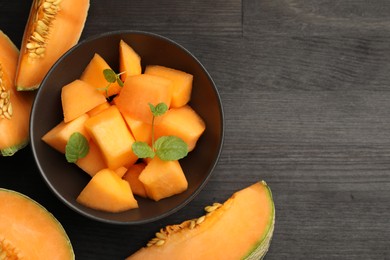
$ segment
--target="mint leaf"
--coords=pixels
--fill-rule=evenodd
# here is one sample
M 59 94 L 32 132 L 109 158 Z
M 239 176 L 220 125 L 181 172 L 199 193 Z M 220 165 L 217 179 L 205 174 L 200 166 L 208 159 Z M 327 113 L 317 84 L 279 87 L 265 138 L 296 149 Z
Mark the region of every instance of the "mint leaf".
M 119 86 L 122 87 L 124 86 L 124 83 L 123 82 L 119 77 L 118 75 L 116 80 Z
M 168 161 L 171 160 L 178 160 L 185 157 L 188 153 L 188 147 L 186 143 L 180 138 L 176 136 L 163 136 L 159 138 L 158 138 L 155 143 L 155 148 L 157 156 L 162 160 Z
M 109 83 L 113 83 L 117 80 L 117 76 L 115 72 L 111 69 L 104 69 L 103 72 L 105 78 Z
M 89 150 L 89 146 L 88 141 L 82 134 L 78 132 L 74 132 L 70 137 L 66 145 L 65 154 L 66 160 L 70 163 L 74 163 L 79 159 L 84 157 L 88 154 Z
M 154 117 L 160 116 L 164 114 L 168 109 L 168 106 L 164 103 L 160 103 L 155 106 L 152 105 L 154 104 L 149 103 L 149 106 L 152 113 Z
M 138 158 L 152 158 L 155 156 L 155 152 L 153 150 L 146 142 L 137 141 L 132 144 L 132 148 L 133 152 L 137 155 Z

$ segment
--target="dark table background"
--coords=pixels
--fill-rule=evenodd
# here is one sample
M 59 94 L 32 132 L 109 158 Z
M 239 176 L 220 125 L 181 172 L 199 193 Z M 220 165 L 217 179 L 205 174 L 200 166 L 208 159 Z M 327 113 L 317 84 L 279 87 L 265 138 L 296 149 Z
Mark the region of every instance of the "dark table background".
M 77 259 L 122 259 L 146 243 L 161 226 L 201 215 L 203 206 L 216 201 L 225 201 L 233 192 L 263 178 L 272 188 L 277 213 L 274 237 L 266 259 L 390 259 L 390 26 L 390 1 L 386 0 L 256 0 L 239 0 L 151 1 L 91 0 L 89 15 L 81 39 L 107 31 L 125 29 L 145 30 L 164 35 L 176 41 L 192 52 L 206 67 L 215 81 L 220 92 L 225 113 L 225 140 L 222 155 L 213 175 L 203 191 L 192 202 L 175 214 L 151 224 L 135 226 L 116 226 L 95 222 L 78 215 L 64 205 L 51 193 L 38 172 L 29 147 L 19 152 L 13 158 L 0 158 L 0 187 L 10 188 L 24 193 L 41 203 L 59 219 L 71 239 Z M 24 1 L 0 1 L 0 27 L 19 47 L 31 2 Z

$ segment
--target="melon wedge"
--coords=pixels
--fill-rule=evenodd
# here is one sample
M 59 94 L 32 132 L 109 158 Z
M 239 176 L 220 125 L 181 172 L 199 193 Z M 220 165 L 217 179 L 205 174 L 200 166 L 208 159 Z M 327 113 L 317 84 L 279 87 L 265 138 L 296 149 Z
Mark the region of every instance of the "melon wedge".
M 115 171 L 108 169 L 103 169 L 94 175 L 89 182 L 81 192 L 77 198 L 77 202 L 91 208 L 103 211 L 112 212 L 120 212 L 135 208 L 138 208 L 138 204 L 134 197 L 128 182 L 120 178 Z
M 120 77 L 122 81 L 125 81 L 128 76 L 138 75 L 142 73 L 141 60 L 140 56 L 136 53 L 134 49 L 125 42 L 126 41 L 121 40 L 119 46 L 119 64 L 120 72 L 122 73 Z
M 142 197 L 147 198 L 147 196 L 145 188 L 143 184 L 139 179 L 139 176 L 146 166 L 146 164 L 142 162 L 131 165 L 127 170 L 127 171 L 122 178 L 125 180 L 129 182 L 131 188 L 134 194 Z
M 254 184 L 235 193 L 224 204 L 215 204 L 205 208 L 207 214 L 199 218 L 185 221 L 180 224 L 168 226 L 160 230 L 156 235 L 157 237 L 149 241 L 148 246 L 141 249 L 127 258 L 127 260 L 134 260 L 140 259 L 144 260 L 153 259 L 165 260 L 198 259 L 207 260 L 222 259 L 227 260 L 232 259 L 251 259 L 255 260 L 262 259 L 267 252 L 270 244 L 274 229 L 275 215 L 275 210 L 270 187 L 263 181 Z
M 84 157 L 80 158 L 76 161 L 76 165 L 92 177 L 98 172 L 103 169 L 107 167 L 102 154 L 100 150 L 96 144 L 91 140 L 89 140 L 89 150 L 88 154 Z
M 30 198 L 22 194 L 15 191 L 0 188 L 0 203 L 1 207 L 0 222 L 0 259 L 28 259 L 32 260 L 49 259 L 53 260 L 72 259 L 76 259 L 68 236 L 62 226 L 55 217 L 42 206 Z

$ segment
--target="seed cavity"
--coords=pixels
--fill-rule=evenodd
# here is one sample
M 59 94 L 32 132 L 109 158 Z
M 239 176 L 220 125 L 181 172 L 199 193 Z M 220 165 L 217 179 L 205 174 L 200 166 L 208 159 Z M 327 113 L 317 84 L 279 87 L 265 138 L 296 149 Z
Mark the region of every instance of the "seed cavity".
M 35 10 L 33 19 L 34 23 L 31 35 L 30 36 L 27 41 L 26 47 L 26 51 L 30 60 L 31 58 L 32 60 L 44 57 L 46 50 L 46 46 L 47 40 L 49 36 L 50 29 L 57 13 L 60 11 L 60 4 L 63 0 L 35 0 L 34 5 Z
M 5 86 L 3 82 L 4 82 L 2 78 L 3 77 L 3 73 L 1 63 L 0 65 L 0 119 L 11 119 L 13 114 L 13 110 L 10 98 L 11 94 L 10 90 L 6 90 Z

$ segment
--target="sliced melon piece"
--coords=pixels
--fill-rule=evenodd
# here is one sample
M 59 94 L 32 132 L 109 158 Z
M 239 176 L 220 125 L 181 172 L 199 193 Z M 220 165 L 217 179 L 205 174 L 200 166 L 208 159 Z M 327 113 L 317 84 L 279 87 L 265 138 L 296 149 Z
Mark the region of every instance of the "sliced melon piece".
M 89 149 L 88 153 L 85 157 L 81 158 L 80 158 L 76 161 L 76 165 L 91 176 L 92 177 L 99 171 L 103 169 L 107 168 L 107 166 L 105 162 L 102 154 L 100 150 L 93 140 L 89 140 Z
M 183 71 L 163 66 L 157 65 L 148 65 L 145 69 L 145 74 L 149 74 L 166 78 L 172 81 L 173 85 L 172 94 L 171 107 L 180 107 L 187 104 L 191 97 L 193 79 L 193 75 L 190 74 Z
M 29 124 L 30 114 L 34 97 L 34 93 L 23 93 L 17 92 L 14 83 L 15 75 L 19 52 L 10 39 L 0 30 L 0 102 L 1 106 L 0 117 L 0 155 L 5 156 L 11 156 L 28 144 L 29 136 Z
M 132 145 L 135 141 L 124 120 L 117 107 L 113 105 L 96 115 L 91 117 L 85 122 L 85 126 L 94 141 L 98 146 L 103 155 L 105 162 L 109 168 L 114 170 L 122 166 L 135 163 L 138 159 L 132 150 Z
M 60 152 L 65 154 L 65 148 L 68 141 L 71 135 L 76 132 L 80 133 L 89 140 L 90 137 L 84 126 L 85 123 L 89 117 L 86 113 L 67 123 L 62 121 L 43 136 L 42 140 L 53 148 Z
M 90 117 L 93 116 L 110 107 L 110 103 L 107 101 L 99 105 L 87 112 L 87 113 Z
M 70 240 L 62 226 L 55 217 L 42 206 L 30 198 L 22 194 L 15 191 L 0 188 L 0 203 L 1 207 L 0 222 L 0 259 L 27 259 L 36 260 L 44 258 L 47 259 L 75 259 L 75 257 Z
M 151 160 L 150 160 L 145 168 L 139 176 L 139 181 L 143 184 L 148 198 L 150 198 L 156 201 L 178 194 L 184 191 L 188 188 L 188 183 L 180 164 L 177 160 L 173 161 L 163 161 L 156 156 Z
M 16 77 L 16 86 L 18 90 L 33 90 L 39 88 L 41 82 L 48 71 L 52 66 L 63 54 L 77 43 L 81 35 L 87 17 L 90 1 L 88 0 L 71 0 L 51 1 L 33 0 L 29 16 L 25 29 L 21 49 Z
M 152 125 L 139 120 L 137 120 L 126 114 L 122 114 L 136 141 L 140 141 L 148 143 L 150 146 L 152 139 Z
M 110 65 L 98 54 L 96 53 L 91 60 L 81 75 L 80 79 L 88 83 L 102 93 L 107 97 L 109 97 L 118 94 L 121 90 L 121 88 L 117 82 L 109 84 L 105 78 L 103 72 L 106 69 L 111 69 Z M 105 88 L 109 85 L 106 93 Z
M 125 174 L 122 178 L 127 181 L 128 181 L 133 192 L 136 195 L 146 198 L 147 196 L 145 188 L 143 184 L 139 179 L 139 176 L 146 166 L 146 164 L 142 162 L 141 163 L 137 163 L 133 165 L 128 168 L 126 173 Z
M 86 82 L 79 80 L 75 80 L 61 88 L 61 100 L 64 117 L 64 122 L 68 122 L 74 119 L 96 107 L 102 104 L 107 102 L 107 101 L 104 95 Z
M 113 170 L 107 169 L 103 169 L 94 175 L 92 178 L 81 192 L 77 198 L 77 202 L 91 208 L 104 211 L 111 212 L 120 212 L 135 208 L 138 208 L 138 204 L 134 197 L 128 182 L 120 178 Z
M 134 49 L 125 42 L 126 41 L 121 40 L 119 46 L 119 65 L 121 76 L 120 76 L 122 81 L 125 81 L 128 76 L 138 75 L 142 73 L 141 60 L 140 56 L 136 53 Z
M 216 203 L 205 208 L 207 214 L 199 218 L 185 221 L 180 224 L 167 226 L 159 231 L 156 235 L 157 237 L 151 240 L 146 246 L 127 258 L 127 260 L 170 259 L 168 260 L 195 259 L 209 260 L 220 259 L 250 259 L 255 260 L 262 259 L 268 251 L 273 233 L 275 220 L 275 210 L 270 187 L 263 181 L 254 184 L 235 193 L 223 204 Z

